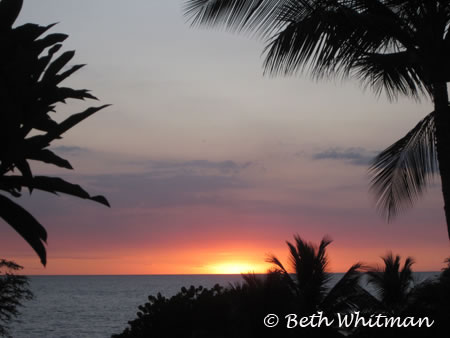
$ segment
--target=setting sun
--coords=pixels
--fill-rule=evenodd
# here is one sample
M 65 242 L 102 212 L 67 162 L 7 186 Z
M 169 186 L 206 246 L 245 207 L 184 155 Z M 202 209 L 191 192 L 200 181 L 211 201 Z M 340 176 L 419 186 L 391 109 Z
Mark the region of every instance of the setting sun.
M 235 262 L 225 262 L 212 265 L 208 267 L 208 272 L 212 274 L 231 274 L 252 273 L 266 273 L 268 266 L 267 264 L 243 262 L 241 261 L 237 261 Z

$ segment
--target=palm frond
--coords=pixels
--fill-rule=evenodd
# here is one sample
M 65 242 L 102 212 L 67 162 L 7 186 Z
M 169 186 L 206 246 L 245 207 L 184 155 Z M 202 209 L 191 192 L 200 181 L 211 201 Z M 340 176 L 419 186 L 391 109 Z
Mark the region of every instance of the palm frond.
M 419 67 L 415 62 L 416 56 L 413 52 L 404 51 L 402 52 L 384 54 L 378 53 L 370 53 L 358 59 L 355 64 L 353 72 L 355 76 L 362 80 L 365 85 L 373 88 L 378 95 L 384 90 L 387 96 L 391 100 L 396 100 L 400 94 L 418 99 L 425 94 L 430 94 L 432 89 L 423 82 L 423 75 L 418 73 Z
M 283 275 L 283 276 L 287 282 L 290 288 L 295 291 L 296 287 L 295 283 L 290 274 L 285 268 L 281 262 L 277 257 L 273 255 L 269 255 L 269 256 L 266 260 L 266 262 L 270 263 L 275 265 L 277 267 L 272 272 L 277 273 Z
M 247 274 L 241 274 L 242 277 L 244 281 L 244 285 L 246 285 L 246 287 L 253 289 L 260 289 L 263 287 L 264 281 L 261 277 L 253 273 L 249 273 Z
M 234 32 L 253 32 L 257 35 L 264 36 L 271 33 L 273 29 L 276 29 L 276 21 L 277 9 L 280 5 L 290 1 L 284 0 L 187 0 L 184 6 L 184 14 L 193 26 L 222 27 Z
M 308 68 L 314 77 L 337 76 L 348 76 L 359 60 L 367 54 L 388 49 L 397 49 L 404 45 L 398 37 L 406 34 L 394 33 L 399 28 L 396 24 L 397 18 L 393 16 L 382 15 L 389 9 L 382 11 L 378 8 L 386 5 L 373 6 L 374 1 L 292 1 L 278 9 L 278 20 L 285 23 L 277 25 L 284 28 L 274 35 L 266 48 L 265 70 L 272 74 L 280 74 L 289 75 Z M 398 27 L 393 30 L 386 30 L 385 26 Z
M 412 265 L 415 264 L 415 260 L 411 257 L 407 257 L 405 260 L 404 264 L 400 272 L 400 278 L 402 285 L 403 288 L 407 288 L 410 287 L 413 280 L 412 269 Z
M 419 98 L 423 94 L 429 91 L 425 74 L 419 66 L 418 55 L 411 56 L 417 49 L 417 31 L 422 29 L 421 22 L 428 17 L 424 9 L 418 8 L 416 1 L 347 0 L 188 0 L 185 4 L 185 14 L 193 26 L 224 27 L 232 31 L 248 31 L 265 38 L 268 43 L 264 51 L 265 55 L 264 66 L 265 73 L 273 75 L 293 75 L 306 69 L 316 78 L 336 76 L 343 78 L 354 75 L 360 78 L 365 85 L 373 86 L 378 94 L 383 88 L 390 99 L 396 99 L 398 94 Z
M 319 245 L 319 247 L 317 251 L 317 256 L 319 261 L 322 267 L 323 266 L 325 270 L 328 264 L 328 260 L 326 254 L 326 249 L 328 245 L 332 243 L 332 239 L 328 236 L 325 236 L 321 241 Z
M 273 255 L 269 255 L 269 256 L 266 260 L 266 262 L 273 264 L 276 266 L 276 270 L 280 271 L 285 274 L 289 274 L 289 273 L 285 268 L 281 262 L 277 257 Z
M 400 211 L 408 207 L 412 206 L 413 202 L 423 193 L 432 176 L 436 173 L 438 168 L 437 155 L 435 140 L 435 125 L 434 123 L 435 115 L 433 111 L 422 120 L 409 132 L 402 138 L 379 154 L 373 162 L 369 170 L 371 177 L 371 190 L 374 194 L 377 200 L 377 207 L 384 216 L 389 220 L 393 217 Z

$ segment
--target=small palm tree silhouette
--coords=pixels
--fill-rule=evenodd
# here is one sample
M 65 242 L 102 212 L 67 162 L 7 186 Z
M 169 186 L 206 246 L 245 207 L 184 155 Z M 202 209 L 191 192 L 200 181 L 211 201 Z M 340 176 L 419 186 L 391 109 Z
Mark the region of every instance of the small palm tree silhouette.
M 289 248 L 289 259 L 291 272 L 287 270 L 278 258 L 274 256 L 270 256 L 268 262 L 275 264 L 275 273 L 281 273 L 289 286 L 298 306 L 298 310 L 300 314 L 311 314 L 320 311 L 327 313 L 331 316 L 339 312 L 344 312 L 353 310 L 358 308 L 368 293 L 358 284 L 361 276 L 361 270 L 365 267 L 360 263 L 354 264 L 334 286 L 330 287 L 330 280 L 333 276 L 328 271 L 328 258 L 325 250 L 332 241 L 329 237 L 324 237 L 318 246 L 303 240 L 299 235 L 294 236 L 295 243 L 286 242 Z
M 384 263 L 384 267 L 372 267 L 367 270 L 368 280 L 368 284 L 374 287 L 376 294 L 380 300 L 380 307 L 384 310 L 395 314 L 399 314 L 407 307 L 414 281 L 413 276 L 412 265 L 416 262 L 410 257 L 406 258 L 402 267 L 401 264 L 401 259 L 399 255 L 394 256 L 391 252 L 382 257 L 381 257 Z

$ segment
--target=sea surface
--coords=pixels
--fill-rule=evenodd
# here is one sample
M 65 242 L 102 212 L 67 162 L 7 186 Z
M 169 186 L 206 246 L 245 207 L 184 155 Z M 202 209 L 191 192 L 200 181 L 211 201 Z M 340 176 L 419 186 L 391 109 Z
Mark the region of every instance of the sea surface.
M 179 292 L 182 286 L 201 285 L 208 288 L 218 284 L 225 286 L 242 281 L 242 277 L 238 275 L 159 275 L 119 276 L 29 276 L 34 299 L 24 303 L 19 320 L 11 325 L 11 333 L 13 338 L 52 338 L 81 337 L 92 338 L 109 337 L 113 334 L 122 332 L 127 326 L 128 321 L 135 319 L 138 311 L 138 306 L 146 303 L 148 295 L 155 295 L 159 292 L 165 296 L 171 296 Z M 437 276 L 438 272 L 419 272 L 415 274 L 415 279 L 419 281 Z M 333 274 L 333 278 L 330 284 L 334 284 L 343 274 Z

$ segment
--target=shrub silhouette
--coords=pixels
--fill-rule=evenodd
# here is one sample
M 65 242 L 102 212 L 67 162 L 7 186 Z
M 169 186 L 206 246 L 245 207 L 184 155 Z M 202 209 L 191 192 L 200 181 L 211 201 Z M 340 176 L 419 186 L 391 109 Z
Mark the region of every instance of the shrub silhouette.
M 69 162 L 48 149 L 52 142 L 61 138 L 64 133 L 91 115 L 106 107 L 106 105 L 89 109 L 73 115 L 58 123 L 52 116 L 58 103 L 65 103 L 69 99 L 97 99 L 85 89 L 76 89 L 60 86 L 61 82 L 84 66 L 76 65 L 66 69 L 67 65 L 74 56 L 74 51 L 67 51 L 54 58 L 62 47 L 62 43 L 68 36 L 64 34 L 55 33 L 40 37 L 54 25 L 42 26 L 36 24 L 28 23 L 14 28 L 12 27 L 22 7 L 23 0 L 2 0 L 0 4 L 0 41 L 2 48 L 0 55 L 0 105 L 2 112 L 0 116 L 0 189 L 15 198 L 21 197 L 22 188 L 27 188 L 31 194 L 34 189 L 40 190 L 56 194 L 61 193 L 95 201 L 110 206 L 104 196 L 91 196 L 78 185 L 70 183 L 58 177 L 34 176 L 28 161 L 32 160 L 68 169 L 73 169 Z M 43 265 L 46 265 L 46 250 L 44 244 L 47 238 L 46 230 L 31 214 L 11 199 L 0 193 L 0 216 L 25 239 L 38 255 Z
M 123 333 L 112 336 L 116 338 L 133 337 L 182 337 L 186 336 L 195 337 L 227 337 L 232 327 L 228 325 L 230 322 L 231 309 L 230 304 L 231 292 L 218 285 L 210 289 L 199 287 L 182 288 L 181 291 L 171 298 L 164 297 L 160 294 L 148 297 L 149 302 L 142 306 L 139 306 L 138 318 L 129 322 L 130 328 L 125 329 Z
M 19 311 L 18 308 L 22 305 L 22 301 L 32 299 L 33 295 L 29 288 L 28 280 L 27 277 L 15 274 L 23 268 L 13 262 L 2 259 L 0 259 L 0 336 L 9 336 L 9 331 L 8 322 L 19 315 Z

